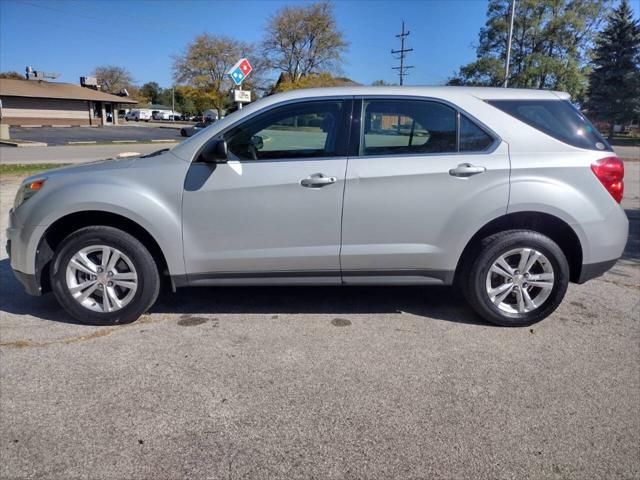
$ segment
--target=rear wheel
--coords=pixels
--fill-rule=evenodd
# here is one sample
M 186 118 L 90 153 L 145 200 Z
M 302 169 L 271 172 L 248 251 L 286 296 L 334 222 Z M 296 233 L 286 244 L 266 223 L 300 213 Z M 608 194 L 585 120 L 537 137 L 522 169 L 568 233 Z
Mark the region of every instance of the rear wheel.
M 468 269 L 464 281 L 464 292 L 467 299 L 476 312 L 491 323 L 506 326 L 526 326 L 546 318 L 558 307 L 565 295 L 569 280 L 569 267 L 565 256 L 557 244 L 547 237 L 537 232 L 524 230 L 516 230 L 498 233 L 483 240 L 480 245 L 478 253 Z
M 158 295 L 160 284 L 160 279 L 157 267 L 153 258 L 146 248 L 134 237 L 116 228 L 104 226 L 95 226 L 81 229 L 68 236 L 61 244 L 54 255 L 51 271 L 51 285 L 57 300 L 68 313 L 80 322 L 97 325 L 115 325 L 134 321 L 152 306 Z

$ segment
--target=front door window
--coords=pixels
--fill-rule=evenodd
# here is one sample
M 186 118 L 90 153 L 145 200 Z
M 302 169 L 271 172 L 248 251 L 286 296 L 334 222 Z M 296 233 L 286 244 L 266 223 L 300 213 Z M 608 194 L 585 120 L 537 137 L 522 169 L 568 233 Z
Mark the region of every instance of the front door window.
M 318 101 L 284 106 L 257 116 L 232 129 L 224 135 L 231 158 L 239 160 L 257 160 L 335 157 L 340 154 L 347 136 L 338 134 L 345 130 L 339 127 L 342 121 L 344 107 L 342 101 Z

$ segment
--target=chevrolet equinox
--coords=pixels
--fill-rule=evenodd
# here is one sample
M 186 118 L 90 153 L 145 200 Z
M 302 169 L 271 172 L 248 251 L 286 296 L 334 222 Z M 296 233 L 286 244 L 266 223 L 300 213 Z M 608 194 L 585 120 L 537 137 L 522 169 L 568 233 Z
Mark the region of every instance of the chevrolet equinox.
M 570 101 L 567 93 L 516 89 L 451 87 L 348 87 L 292 91 L 267 97 L 232 114 L 172 148 L 144 156 L 110 160 L 58 169 L 29 177 L 20 185 L 10 217 L 7 247 L 15 275 L 33 296 L 52 291 L 67 312 L 81 322 L 104 325 L 132 322 L 154 305 L 163 279 L 173 287 L 215 285 L 458 285 L 475 311 L 489 322 L 507 326 L 525 326 L 549 316 L 559 305 L 570 281 L 581 283 L 604 273 L 622 256 L 629 225 L 622 206 L 624 167 L 604 138 Z

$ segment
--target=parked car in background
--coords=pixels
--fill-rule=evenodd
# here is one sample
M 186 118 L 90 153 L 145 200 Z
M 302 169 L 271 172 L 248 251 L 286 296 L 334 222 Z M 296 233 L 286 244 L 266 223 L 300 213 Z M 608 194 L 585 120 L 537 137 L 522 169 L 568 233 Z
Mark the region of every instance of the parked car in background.
M 156 120 L 169 120 L 178 119 L 180 118 L 180 114 L 171 110 L 156 110 L 154 111 L 153 112 L 153 119 Z
M 199 131 L 213 124 L 211 122 L 207 123 L 203 122 L 199 122 L 192 126 L 186 126 L 180 129 L 180 132 L 181 136 L 186 137 L 190 137 Z
M 203 113 L 203 120 L 206 122 L 213 122 L 218 120 L 219 116 L 218 111 L 213 109 L 208 109 L 210 110 L 205 110 Z
M 40 295 L 51 289 L 66 312 L 81 322 L 105 325 L 132 322 L 155 303 L 163 279 L 173 287 L 220 285 L 457 285 L 475 311 L 489 322 L 509 326 L 525 326 L 549 316 L 560 305 L 570 282 L 582 283 L 608 271 L 622 254 L 627 240 L 628 220 L 622 207 L 624 165 L 595 128 L 570 102 L 567 93 L 536 90 L 466 87 L 345 87 L 291 91 L 266 97 L 201 130 L 199 134 L 168 149 L 145 156 L 63 168 L 28 177 L 19 188 L 9 220 L 7 248 L 13 272 L 31 294 Z
M 131 121 L 150 121 L 152 118 L 152 114 L 151 110 L 147 109 L 131 109 L 125 117 L 126 120 Z

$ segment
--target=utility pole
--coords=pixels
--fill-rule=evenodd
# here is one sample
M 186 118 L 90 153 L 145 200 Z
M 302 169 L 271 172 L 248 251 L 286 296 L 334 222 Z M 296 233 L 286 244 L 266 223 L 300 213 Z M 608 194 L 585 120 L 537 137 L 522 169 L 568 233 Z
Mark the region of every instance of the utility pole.
M 405 49 L 404 45 L 405 37 L 409 35 L 410 31 L 405 32 L 405 28 L 404 21 L 402 21 L 402 30 L 400 34 L 396 35 L 397 38 L 400 38 L 401 44 L 400 50 L 391 50 L 391 54 L 400 54 L 395 58 L 400 60 L 400 66 L 391 68 L 398 71 L 400 85 L 403 85 L 404 76 L 409 74 L 405 71 L 415 67 L 411 66 L 404 65 L 404 61 L 407 53 L 413 51 L 413 48 Z
M 505 72 L 505 77 L 503 87 L 508 87 L 508 81 L 510 64 L 511 50 L 513 30 L 515 12 L 515 8 L 516 0 L 511 0 L 511 6 L 510 23 L 508 33 L 507 51 L 506 55 Z
M 175 122 L 175 85 L 173 85 L 172 88 L 172 113 L 171 117 L 173 122 Z

